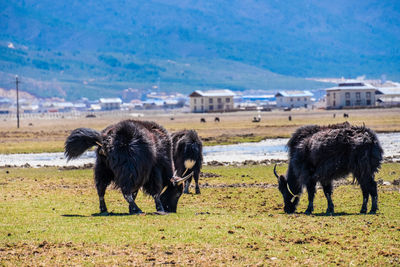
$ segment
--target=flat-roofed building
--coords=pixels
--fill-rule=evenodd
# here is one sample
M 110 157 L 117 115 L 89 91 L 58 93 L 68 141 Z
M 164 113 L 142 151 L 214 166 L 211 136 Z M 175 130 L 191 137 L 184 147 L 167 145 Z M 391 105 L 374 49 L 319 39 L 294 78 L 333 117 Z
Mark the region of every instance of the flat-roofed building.
M 350 80 L 345 82 L 339 83 L 338 86 L 326 89 L 326 109 L 334 109 L 354 107 L 366 107 L 375 106 L 375 93 L 377 88 L 369 84 L 363 82 Z
M 100 107 L 101 105 L 101 110 L 118 110 L 121 108 L 122 100 L 119 98 L 100 98 L 99 101 Z
M 197 90 L 189 95 L 190 101 L 190 106 L 191 112 L 211 112 L 226 111 L 233 110 L 234 106 L 234 101 L 233 99 L 235 95 L 231 90 L 226 89 L 222 90 L 213 90 L 205 91 Z
M 279 107 L 287 107 L 291 108 L 302 107 L 308 108 L 312 103 L 311 97 L 314 95 L 309 91 L 280 91 L 275 95 L 276 101 L 276 106 Z
M 400 84 L 393 84 L 392 86 L 384 87 L 377 87 L 376 95 L 376 99 L 377 105 L 387 107 L 400 106 Z

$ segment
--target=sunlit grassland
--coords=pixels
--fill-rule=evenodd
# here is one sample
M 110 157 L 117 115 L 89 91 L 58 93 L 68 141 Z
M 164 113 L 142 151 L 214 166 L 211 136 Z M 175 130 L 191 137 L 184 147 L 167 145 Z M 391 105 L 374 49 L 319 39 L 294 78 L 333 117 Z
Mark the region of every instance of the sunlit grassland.
M 161 216 L 152 214 L 155 210 L 154 203 L 151 198 L 140 193 L 136 202 L 147 214 L 143 216 L 129 216 L 127 204 L 118 190 L 109 188 L 106 194 L 108 208 L 115 216 L 98 216 L 98 198 L 94 187 L 92 170 L 59 170 L 55 168 L 22 168 L 0 169 L 0 265 L 105 265 L 119 264 L 124 265 L 162 264 L 199 265 L 337 265 L 398 265 L 400 254 L 400 200 L 399 185 L 379 186 L 379 211 L 377 215 L 360 215 L 362 196 L 358 185 L 342 185 L 334 189 L 335 216 L 325 216 L 326 202 L 321 189 L 317 191 L 314 215 L 309 216 L 302 214 L 307 205 L 307 197 L 303 194 L 296 215 L 283 214 L 283 201 L 276 187 L 276 180 L 272 172 L 273 165 L 264 166 L 222 167 L 204 167 L 203 172 L 215 177 L 201 179 L 202 195 L 183 195 L 178 206 L 178 213 Z M 376 178 L 392 182 L 400 177 L 400 163 L 383 164 Z M 280 165 L 277 171 L 284 173 L 288 165 Z
M 203 139 L 205 145 L 215 145 L 248 142 L 257 142 L 265 138 L 289 137 L 298 127 L 309 124 L 325 125 L 347 121 L 357 125 L 365 125 L 378 132 L 387 132 L 400 131 L 400 109 L 374 109 L 368 110 L 325 111 L 321 110 L 294 110 L 290 112 L 277 111 L 269 112 L 261 112 L 261 123 L 252 123 L 253 116 L 258 116 L 258 112 L 241 112 L 217 114 L 165 113 L 145 113 L 139 120 L 153 120 L 164 126 L 168 131 L 172 132 L 184 129 L 195 129 Z M 67 117 L 50 119 L 38 118 L 28 118 L 21 121 L 21 128 L 16 130 L 16 122 L 10 119 L 6 120 L 0 120 L 0 154 L 19 153 L 30 153 L 63 151 L 65 139 L 72 130 L 79 127 L 87 127 L 100 130 L 109 125 L 124 119 L 136 118 L 129 113 L 119 113 L 114 116 L 105 115 L 94 118 L 77 117 L 71 118 Z M 349 113 L 351 117 L 343 119 L 343 112 Z M 207 123 L 200 123 L 200 117 L 206 118 Z M 220 123 L 214 122 L 216 116 L 220 117 Z M 292 121 L 288 120 L 288 115 L 292 115 Z M 335 119 L 332 114 L 336 114 Z

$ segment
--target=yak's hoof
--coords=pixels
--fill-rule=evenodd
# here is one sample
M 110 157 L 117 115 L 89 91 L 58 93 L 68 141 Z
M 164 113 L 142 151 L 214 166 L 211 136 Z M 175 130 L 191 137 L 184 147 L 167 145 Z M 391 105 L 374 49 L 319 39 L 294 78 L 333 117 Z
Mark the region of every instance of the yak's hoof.
M 185 194 L 189 194 L 189 190 L 184 190 L 183 194 L 184 193 Z
M 376 214 L 377 210 L 370 210 L 369 214 Z
M 311 215 L 313 211 L 313 209 L 311 208 L 307 208 L 307 210 L 305 212 L 306 215 Z
M 326 210 L 326 214 L 329 215 L 333 215 L 334 213 L 334 209 L 327 208 L 329 209 Z
M 129 213 L 131 215 L 138 215 L 143 214 L 143 211 L 139 209 L 137 210 L 130 210 Z
M 196 189 L 195 194 L 201 194 L 200 190 L 198 189 Z
M 362 214 L 366 214 L 367 213 L 367 209 L 361 209 L 360 213 Z
M 97 215 L 102 216 L 108 216 L 109 214 L 110 213 L 106 210 L 104 211 L 99 211 L 101 212 Z

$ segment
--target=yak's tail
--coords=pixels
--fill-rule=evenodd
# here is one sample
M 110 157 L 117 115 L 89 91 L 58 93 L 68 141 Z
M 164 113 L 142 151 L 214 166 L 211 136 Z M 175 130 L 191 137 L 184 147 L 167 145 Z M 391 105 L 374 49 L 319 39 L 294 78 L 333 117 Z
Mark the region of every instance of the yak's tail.
M 101 144 L 102 140 L 100 132 L 89 128 L 78 128 L 74 130 L 68 137 L 65 142 L 65 151 L 64 153 L 67 159 L 70 160 L 76 158 L 80 156 L 88 149 L 97 144 Z

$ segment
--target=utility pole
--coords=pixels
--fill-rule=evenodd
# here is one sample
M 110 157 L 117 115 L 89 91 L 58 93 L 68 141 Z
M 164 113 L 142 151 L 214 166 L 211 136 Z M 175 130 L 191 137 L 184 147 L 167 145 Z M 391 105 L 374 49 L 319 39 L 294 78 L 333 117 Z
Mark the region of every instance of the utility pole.
M 21 127 L 20 126 L 19 109 L 19 92 L 18 85 L 20 82 L 18 80 L 18 75 L 16 75 L 16 86 L 17 102 L 17 128 Z

